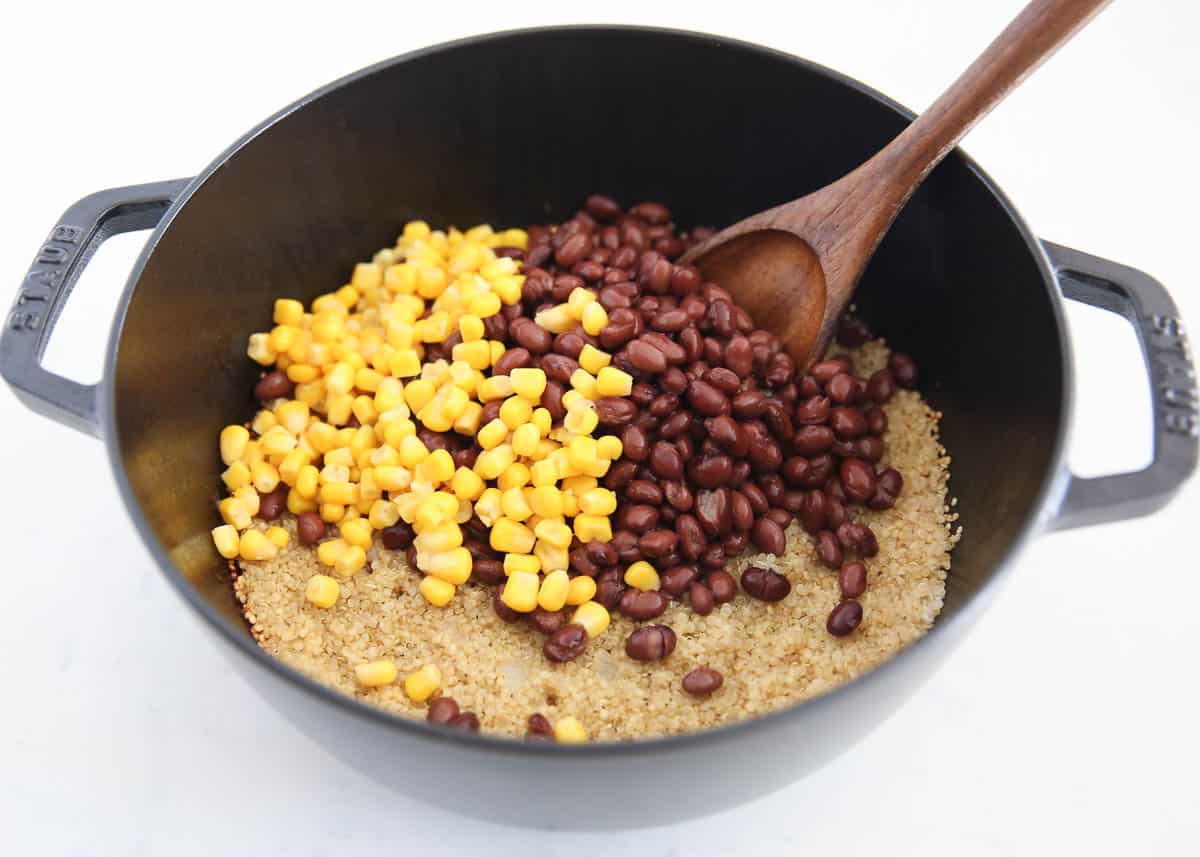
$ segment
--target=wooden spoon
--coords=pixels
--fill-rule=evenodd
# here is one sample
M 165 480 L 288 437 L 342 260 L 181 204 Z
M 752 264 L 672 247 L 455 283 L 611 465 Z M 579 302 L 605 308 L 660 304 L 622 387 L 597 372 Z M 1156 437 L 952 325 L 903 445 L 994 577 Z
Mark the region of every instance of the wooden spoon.
M 758 324 L 778 335 L 799 366 L 807 367 L 823 355 L 867 263 L 902 207 L 928 174 L 982 117 L 1111 0 L 1033 0 L 931 107 L 880 152 L 841 179 L 799 199 L 750 216 L 692 248 L 680 261 L 697 265 L 704 275 L 730 291 Z

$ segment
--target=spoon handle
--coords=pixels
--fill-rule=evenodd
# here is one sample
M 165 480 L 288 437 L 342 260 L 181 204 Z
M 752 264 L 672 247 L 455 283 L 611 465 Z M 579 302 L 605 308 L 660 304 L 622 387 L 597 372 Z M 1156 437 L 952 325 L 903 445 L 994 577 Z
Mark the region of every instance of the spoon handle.
M 856 172 L 873 172 L 870 180 L 890 189 L 888 201 L 899 208 L 927 175 L 960 141 L 974 125 L 1045 60 L 1104 8 L 1112 0 L 1032 0 L 955 82 L 901 134 Z

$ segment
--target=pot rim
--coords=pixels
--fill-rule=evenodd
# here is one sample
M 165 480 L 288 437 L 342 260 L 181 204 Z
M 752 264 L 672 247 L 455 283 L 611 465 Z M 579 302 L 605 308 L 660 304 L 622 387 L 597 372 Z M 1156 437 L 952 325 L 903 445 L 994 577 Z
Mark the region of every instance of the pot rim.
M 713 48 L 727 46 L 788 62 L 831 79 L 912 121 L 917 114 L 871 87 L 836 70 L 774 48 L 704 32 L 652 26 L 580 24 L 518 28 L 470 36 L 420 48 L 365 67 L 322 86 L 271 115 L 230 145 L 202 170 L 174 200 L 141 251 L 119 299 L 106 348 L 103 379 L 98 397 L 102 435 L 117 485 L 128 514 L 163 575 L 179 595 L 234 649 L 317 699 L 349 715 L 419 738 L 503 754 L 559 759 L 583 756 L 623 757 L 673 753 L 743 738 L 753 729 L 771 727 L 815 709 L 835 704 L 841 697 L 879 679 L 881 674 L 954 628 L 964 630 L 980 615 L 1011 563 L 1052 509 L 1059 507 L 1069 479 L 1063 461 L 1074 406 L 1073 363 L 1057 281 L 1045 251 L 1007 196 L 978 164 L 958 148 L 947 157 L 959 160 L 985 186 L 1014 225 L 1041 272 L 1058 332 L 1063 402 L 1047 475 L 1018 532 L 989 578 L 950 619 L 937 619 L 927 633 L 873 669 L 821 696 L 762 715 L 700 731 L 656 738 L 565 745 L 447 729 L 383 711 L 319 683 L 264 651 L 248 634 L 234 632 L 223 617 L 188 585 L 149 525 L 131 487 L 119 451 L 114 382 L 117 354 L 129 304 L 144 267 L 176 216 L 194 193 L 238 151 L 290 114 L 339 89 L 388 68 L 451 49 L 544 33 L 580 34 L 607 33 L 646 34 L 670 39 L 704 43 Z

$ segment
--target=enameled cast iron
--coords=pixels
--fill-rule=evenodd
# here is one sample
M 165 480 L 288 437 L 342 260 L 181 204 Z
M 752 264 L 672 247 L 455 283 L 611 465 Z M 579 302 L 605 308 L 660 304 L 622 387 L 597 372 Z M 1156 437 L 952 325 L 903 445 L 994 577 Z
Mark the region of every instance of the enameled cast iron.
M 857 299 L 865 319 L 920 362 L 924 395 L 944 413 L 943 440 L 953 457 L 952 487 L 966 532 L 953 557 L 944 611 L 929 634 L 879 669 L 811 703 L 710 732 L 655 741 L 563 747 L 458 733 L 387 715 L 318 685 L 268 656 L 251 640 L 210 537 L 220 465 L 215 450 L 219 427 L 246 418 L 257 367 L 245 358 L 245 343 L 279 294 L 310 298 L 342 282 L 354 262 L 393 242 L 400 224 L 418 216 L 437 224 L 517 225 L 563 219 L 593 190 L 630 202 L 651 198 L 667 201 L 681 224 L 726 224 L 836 179 L 892 138 L 913 115 L 860 83 L 791 56 L 713 36 L 621 27 L 582 27 L 511 32 L 453 42 L 388 61 L 336 82 L 283 110 L 239 141 L 196 178 L 103 191 L 72 205 L 41 249 L 21 288 L 0 340 L 0 370 L 29 407 L 103 439 L 130 514 L 159 567 L 234 664 L 276 709 L 356 768 L 421 800 L 512 823 L 606 827 L 660 824 L 725 808 L 778 788 L 836 756 L 882 720 L 919 686 L 974 622 L 1027 537 L 1039 531 L 1143 515 L 1163 505 L 1196 466 L 1198 421 L 1192 369 L 1174 305 L 1162 287 L 1144 273 L 1036 239 L 988 177 L 960 153 L 940 166 L 908 205 L 868 269 Z M 1123 314 L 1138 333 L 1153 391 L 1154 462 L 1141 472 L 1094 479 L 1073 478 L 1062 461 L 1072 397 L 1072 373 L 1061 304 L 1063 296 Z M 101 383 L 83 386 L 41 369 L 40 357 L 58 313 L 94 249 L 112 234 L 156 226 L 120 299 Z

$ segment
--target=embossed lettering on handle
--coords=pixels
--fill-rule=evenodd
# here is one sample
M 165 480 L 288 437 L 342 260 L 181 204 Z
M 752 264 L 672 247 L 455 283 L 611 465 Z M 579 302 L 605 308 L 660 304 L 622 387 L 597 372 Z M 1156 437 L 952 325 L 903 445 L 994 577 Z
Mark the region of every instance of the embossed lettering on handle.
M 82 242 L 85 237 L 85 229 L 61 223 L 54 228 L 35 259 L 34 267 L 28 272 L 10 314 L 9 327 L 17 331 L 35 331 L 43 324 L 47 311 L 54 306 L 70 265 L 83 250 Z
M 1149 331 L 1146 346 L 1153 368 L 1155 406 L 1162 411 L 1165 431 L 1191 438 L 1200 438 L 1200 401 L 1187 338 L 1182 323 L 1177 316 L 1154 315 L 1149 317 Z

